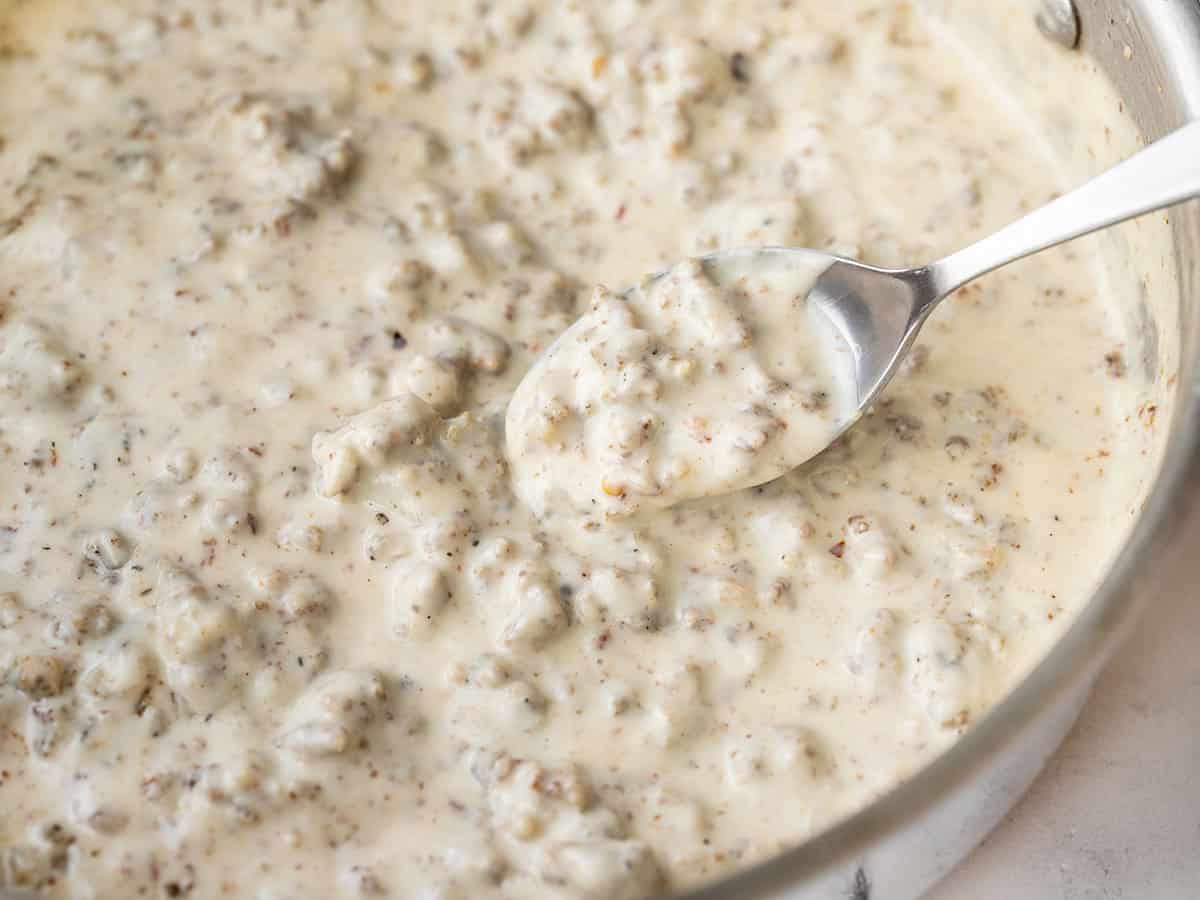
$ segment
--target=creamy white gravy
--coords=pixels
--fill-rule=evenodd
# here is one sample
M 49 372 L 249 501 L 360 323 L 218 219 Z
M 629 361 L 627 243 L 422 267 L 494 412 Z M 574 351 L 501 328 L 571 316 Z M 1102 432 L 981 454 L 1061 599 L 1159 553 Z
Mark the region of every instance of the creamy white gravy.
M 504 447 L 505 410 L 528 366 L 585 311 L 590 285 L 623 286 L 678 259 L 731 245 L 807 245 L 893 265 L 937 257 L 1061 190 L 1031 139 L 926 19 L 903 3 L 404 2 L 195 0 L 28 0 L 3 11 L 0 285 L 0 886 L 56 897 L 489 897 L 633 898 L 706 880 L 792 845 L 884 792 L 952 742 L 1002 696 L 1062 631 L 1119 539 L 1153 416 L 1118 308 L 1100 286 L 1089 244 L 1046 254 L 976 284 L 939 309 L 903 374 L 862 422 L 820 459 L 763 487 L 623 518 L 538 506 Z
M 710 263 L 689 260 L 621 295 L 599 288 L 588 312 L 540 357 L 513 394 L 506 420 L 508 456 L 516 492 L 540 516 L 565 503 L 581 513 L 607 519 L 752 487 L 777 477 L 824 450 L 857 410 L 853 363 L 849 349 L 827 317 L 808 301 L 809 291 L 829 261 L 816 254 L 722 259 Z

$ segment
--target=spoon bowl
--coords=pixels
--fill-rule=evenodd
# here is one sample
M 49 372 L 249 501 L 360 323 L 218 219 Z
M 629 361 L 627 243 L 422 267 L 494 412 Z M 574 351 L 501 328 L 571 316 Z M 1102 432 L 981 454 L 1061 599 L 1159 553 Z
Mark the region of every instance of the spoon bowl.
M 517 388 L 505 419 L 509 454 L 530 507 L 542 511 L 564 505 L 605 517 L 620 517 L 763 484 L 817 455 L 855 423 L 892 379 L 936 304 L 965 284 L 1015 260 L 1130 218 L 1200 195 L 1200 124 L 1189 124 L 1087 183 L 974 244 L 927 266 L 891 270 L 814 250 L 768 247 L 714 252 L 653 275 L 618 296 L 600 289 L 591 309 L 546 350 Z
M 735 261 L 743 267 L 789 260 L 820 269 L 820 273 L 807 296 L 807 303 L 825 316 L 835 331 L 845 342 L 853 361 L 854 387 L 859 414 L 870 405 L 893 377 L 918 334 L 925 319 L 944 294 L 939 292 L 933 268 L 902 269 L 880 268 L 851 258 L 806 248 L 762 247 L 715 251 L 697 258 L 709 269 L 729 268 Z M 662 278 L 669 270 L 654 274 L 653 279 Z M 843 431 L 856 420 L 857 416 L 843 425 Z

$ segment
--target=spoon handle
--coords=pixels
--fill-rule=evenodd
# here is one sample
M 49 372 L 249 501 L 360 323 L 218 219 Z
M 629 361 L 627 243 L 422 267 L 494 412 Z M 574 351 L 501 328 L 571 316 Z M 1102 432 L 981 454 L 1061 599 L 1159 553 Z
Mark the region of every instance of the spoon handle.
M 966 247 L 930 266 L 927 273 L 939 297 L 1001 266 L 1041 250 L 1109 226 L 1200 195 L 1200 121 L 1187 124 L 1086 183 L 976 243 Z

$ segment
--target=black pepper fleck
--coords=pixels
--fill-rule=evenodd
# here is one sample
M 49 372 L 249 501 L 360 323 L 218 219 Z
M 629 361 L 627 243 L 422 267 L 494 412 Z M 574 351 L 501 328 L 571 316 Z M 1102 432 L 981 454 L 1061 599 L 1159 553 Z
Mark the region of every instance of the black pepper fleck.
M 750 82 L 749 62 L 748 57 L 743 52 L 735 52 L 730 59 L 730 73 L 734 80 L 744 84 Z

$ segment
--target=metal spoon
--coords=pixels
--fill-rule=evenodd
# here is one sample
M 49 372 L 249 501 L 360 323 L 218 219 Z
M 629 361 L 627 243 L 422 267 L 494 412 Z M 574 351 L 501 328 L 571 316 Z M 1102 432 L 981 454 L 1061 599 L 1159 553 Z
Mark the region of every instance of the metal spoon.
M 853 425 L 891 380 L 931 312 L 947 296 L 978 277 L 1031 254 L 1124 221 L 1200 195 L 1200 121 L 1182 127 L 1090 181 L 989 236 L 930 265 L 907 269 L 883 269 L 850 259 L 803 249 L 767 248 L 716 252 L 703 258 L 709 266 L 737 258 L 741 266 L 754 265 L 754 259 L 796 254 L 810 260 L 825 257 L 830 265 L 818 278 L 807 299 L 828 317 L 849 346 L 853 360 L 858 412 L 843 422 L 835 437 Z
M 856 422 L 893 377 L 922 326 L 937 304 L 959 287 L 1009 262 L 1124 220 L 1200 195 L 1200 122 L 1187 125 L 1100 176 L 990 236 L 933 264 L 911 269 L 884 269 L 811 249 L 755 248 L 716 252 L 699 259 L 714 284 L 765 283 L 769 272 L 796 272 L 803 281 L 789 301 L 766 286 L 754 290 L 754 303 L 774 317 L 764 326 L 777 365 L 791 351 L 827 350 L 836 370 L 823 397 L 833 398 L 832 414 L 813 420 L 800 415 L 806 402 L 785 388 L 776 400 L 783 427 L 773 430 L 738 423 L 739 402 L 757 381 L 739 382 L 735 374 L 749 369 L 735 358 L 713 368 L 718 382 L 701 388 L 687 381 L 674 386 L 673 400 L 660 393 L 636 401 L 658 405 L 634 438 L 614 445 L 613 426 L 600 407 L 610 403 L 619 415 L 633 415 L 622 378 L 635 371 L 621 355 L 621 314 L 598 309 L 580 319 L 544 352 L 512 396 L 506 420 L 507 440 L 518 489 L 529 506 L 543 512 L 561 505 L 614 518 L 753 486 L 772 479 L 818 454 Z M 666 326 L 674 334 L 688 334 L 691 312 L 686 288 L 670 286 L 687 265 L 652 276 L 623 295 L 628 301 L 646 300 L 658 285 L 669 299 L 654 302 L 652 318 L 673 314 L 681 320 Z M 702 340 L 684 354 L 716 352 Z M 573 395 L 585 385 L 586 401 Z M 609 319 L 618 331 L 608 337 Z M 758 404 L 772 403 L 770 391 Z M 567 410 L 588 412 L 571 418 Z

